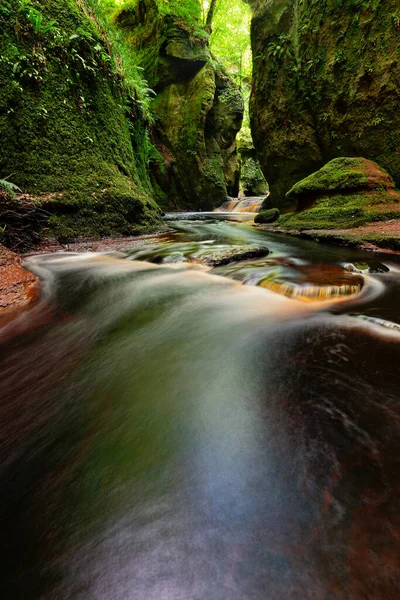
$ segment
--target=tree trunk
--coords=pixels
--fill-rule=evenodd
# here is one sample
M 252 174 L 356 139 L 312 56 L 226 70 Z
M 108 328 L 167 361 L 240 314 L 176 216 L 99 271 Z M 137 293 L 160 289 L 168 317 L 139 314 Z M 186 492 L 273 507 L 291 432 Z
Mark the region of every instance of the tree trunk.
M 211 0 L 211 1 L 207 15 L 207 18 L 205 28 L 206 31 L 211 34 L 212 32 L 212 24 L 217 2 L 217 0 Z

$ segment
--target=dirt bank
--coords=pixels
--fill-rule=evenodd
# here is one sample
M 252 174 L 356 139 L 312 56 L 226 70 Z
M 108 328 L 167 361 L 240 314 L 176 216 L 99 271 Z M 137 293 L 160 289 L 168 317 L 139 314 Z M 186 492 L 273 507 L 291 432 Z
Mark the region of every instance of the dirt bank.
M 34 301 L 36 299 L 38 291 L 38 279 L 31 273 L 25 270 L 21 264 L 22 261 L 20 256 L 0 245 L 0 316 L 4 315 L 12 310 L 23 307 Z

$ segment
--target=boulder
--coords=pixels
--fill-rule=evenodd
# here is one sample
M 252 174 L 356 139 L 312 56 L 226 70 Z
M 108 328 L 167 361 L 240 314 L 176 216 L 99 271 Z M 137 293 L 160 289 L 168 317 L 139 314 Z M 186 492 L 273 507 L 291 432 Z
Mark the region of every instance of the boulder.
M 280 211 L 276 208 L 266 210 L 262 211 L 255 216 L 254 222 L 258 224 L 265 224 L 274 222 L 278 219 L 280 215 Z
M 371 222 L 400 218 L 400 194 L 395 188 L 394 182 L 389 174 L 372 161 L 361 158 L 351 158 L 343 157 L 332 160 L 316 172 L 295 184 L 286 195 L 292 202 L 296 202 L 296 212 L 281 216 L 278 224 L 292 227 L 305 229 L 320 228 L 352 228 Z

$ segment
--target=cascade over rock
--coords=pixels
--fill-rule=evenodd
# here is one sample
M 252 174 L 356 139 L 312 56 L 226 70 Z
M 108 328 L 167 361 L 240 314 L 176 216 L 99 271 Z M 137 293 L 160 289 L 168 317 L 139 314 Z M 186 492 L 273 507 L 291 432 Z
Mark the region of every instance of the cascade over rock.
M 322 0 L 303 2 L 296 0 L 250 0 L 254 13 L 252 25 L 252 41 L 254 73 L 251 109 L 253 138 L 263 171 L 270 186 L 273 202 L 280 207 L 293 207 L 293 201 L 284 195 L 295 183 L 318 169 L 331 159 L 342 156 L 361 156 L 375 161 L 390 173 L 396 185 L 400 186 L 400 114 L 398 107 L 400 72 L 400 20 L 398 0 L 363 0 L 363 2 Z
M 158 224 L 160 211 L 155 202 L 147 168 L 147 129 L 139 104 L 131 102 L 130 107 L 121 76 L 114 69 L 109 43 L 87 3 L 67 0 L 37 0 L 33 5 L 15 0 L 3 0 L 0 4 L 0 178 L 12 174 L 12 181 L 41 202 L 50 215 L 49 225 L 59 236 L 127 234 L 145 230 Z
M 243 100 L 239 89 L 227 76 L 211 56 L 207 39 L 200 27 L 196 30 L 180 18 L 160 12 L 154 0 L 142 0 L 132 8 L 122 10 L 117 20 L 134 52 L 138 56 L 146 78 L 156 94 L 153 106 L 156 117 L 152 139 L 158 151 L 153 163 L 152 168 L 158 202 L 166 208 L 193 209 L 212 209 L 226 201 L 228 196 L 238 196 L 240 171 L 236 145 L 236 136 L 241 127 L 243 115 Z

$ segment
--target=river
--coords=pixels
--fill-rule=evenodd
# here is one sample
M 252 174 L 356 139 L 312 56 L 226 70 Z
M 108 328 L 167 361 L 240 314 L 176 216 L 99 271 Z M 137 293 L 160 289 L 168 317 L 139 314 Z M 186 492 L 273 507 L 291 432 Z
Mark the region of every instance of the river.
M 173 222 L 174 231 L 154 245 L 106 254 L 40 254 L 26 258 L 26 266 L 41 278 L 41 299 L 0 329 L 1 354 L 0 483 L 0 519 L 2 535 L 0 570 L 2 598 L 32 600 L 186 600 L 387 599 L 400 597 L 399 503 L 400 408 L 399 399 L 400 327 L 400 262 L 395 257 L 326 246 L 256 229 L 249 224 L 209 220 Z M 241 262 L 229 262 L 225 256 L 239 256 L 247 249 L 261 254 Z

